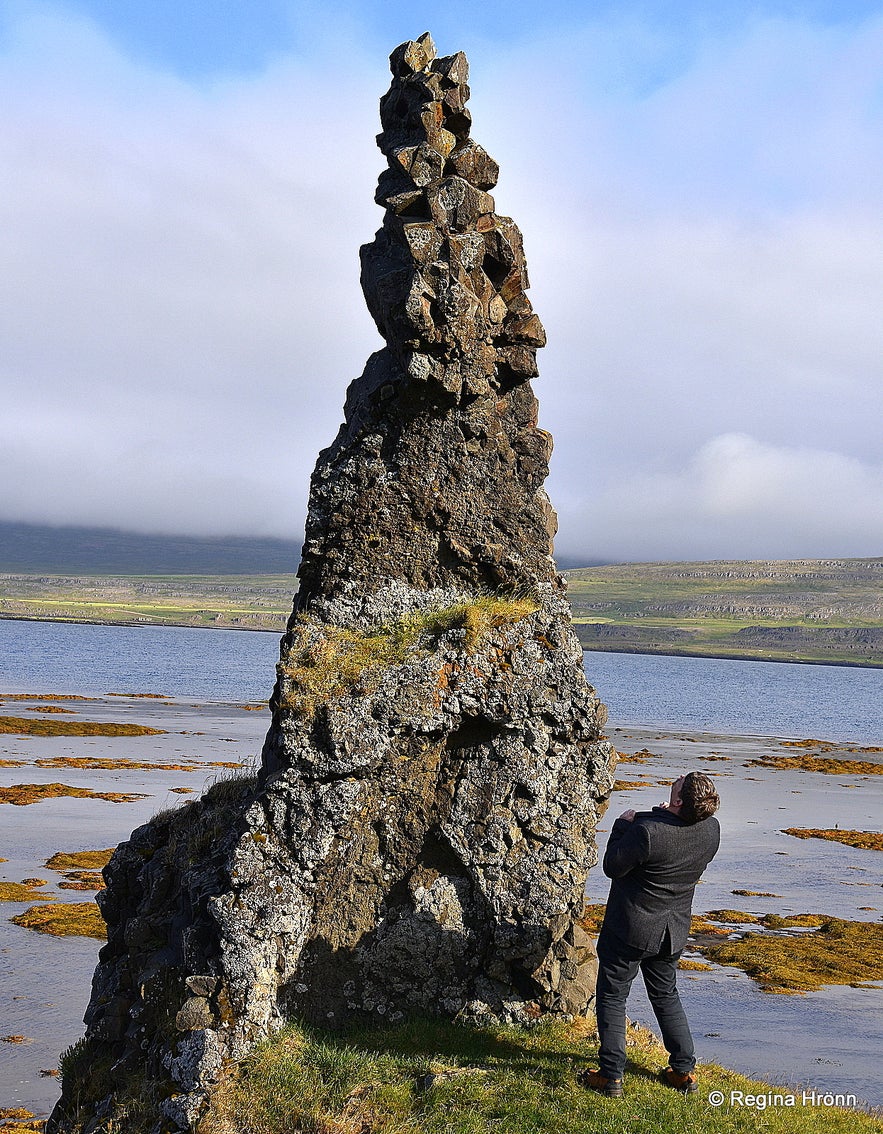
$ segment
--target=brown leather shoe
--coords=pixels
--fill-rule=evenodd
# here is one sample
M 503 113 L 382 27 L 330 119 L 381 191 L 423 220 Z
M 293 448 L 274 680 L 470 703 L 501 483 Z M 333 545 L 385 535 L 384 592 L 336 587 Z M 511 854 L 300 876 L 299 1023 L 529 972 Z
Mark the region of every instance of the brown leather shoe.
M 679 1073 L 668 1067 L 660 1072 L 660 1077 L 663 1082 L 675 1089 L 685 1093 L 692 1093 L 698 1091 L 698 1085 L 696 1076 L 690 1073 Z
M 600 1074 L 599 1070 L 587 1069 L 578 1074 L 577 1081 L 583 1086 L 603 1094 L 608 1097 L 615 1098 L 622 1097 L 623 1093 L 622 1079 L 609 1079 Z

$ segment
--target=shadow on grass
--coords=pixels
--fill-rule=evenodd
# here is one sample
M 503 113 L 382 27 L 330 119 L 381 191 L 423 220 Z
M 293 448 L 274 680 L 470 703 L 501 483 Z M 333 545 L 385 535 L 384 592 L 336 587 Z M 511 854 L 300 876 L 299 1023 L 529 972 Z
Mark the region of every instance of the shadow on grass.
M 491 1028 L 424 1018 L 414 1018 L 395 1026 L 355 1026 L 338 1032 L 302 1025 L 304 1034 L 326 1046 L 359 1051 L 372 1056 L 389 1055 L 428 1062 L 449 1060 L 458 1065 L 491 1066 L 499 1070 L 524 1071 L 529 1068 L 536 1074 L 544 1067 L 557 1072 L 572 1067 L 579 1069 L 594 1055 L 595 1045 L 588 1047 L 581 1037 L 566 1035 L 565 1026 L 559 1023 L 541 1024 L 535 1028 L 519 1031 L 508 1028 L 505 1035 Z M 561 1051 L 562 1044 L 566 1044 L 571 1050 Z

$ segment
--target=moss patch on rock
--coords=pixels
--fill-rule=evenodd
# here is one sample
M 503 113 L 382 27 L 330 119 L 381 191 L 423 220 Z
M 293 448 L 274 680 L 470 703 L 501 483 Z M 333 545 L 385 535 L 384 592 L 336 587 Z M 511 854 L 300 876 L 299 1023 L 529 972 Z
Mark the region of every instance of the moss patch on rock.
M 93 902 L 61 903 L 53 905 L 37 905 L 10 919 L 14 924 L 53 936 L 84 936 L 102 939 L 106 939 L 106 926 L 97 905 Z
M 883 833 L 853 830 L 827 829 L 790 828 L 783 829 L 783 833 L 802 839 L 812 838 L 838 842 L 855 848 L 883 851 Z
M 440 610 L 417 611 L 395 622 L 367 632 L 326 624 L 307 615 L 299 615 L 292 632 L 293 638 L 279 667 L 280 675 L 288 681 L 282 707 L 304 717 L 310 717 L 320 705 L 340 697 L 357 688 L 364 692 L 370 688 L 372 677 L 392 666 L 402 665 L 409 657 L 430 649 L 443 634 L 462 629 L 466 652 L 474 652 L 485 635 L 494 628 L 520 620 L 538 611 L 538 603 L 530 598 L 502 598 L 494 596 L 480 596 L 471 602 L 462 602 Z

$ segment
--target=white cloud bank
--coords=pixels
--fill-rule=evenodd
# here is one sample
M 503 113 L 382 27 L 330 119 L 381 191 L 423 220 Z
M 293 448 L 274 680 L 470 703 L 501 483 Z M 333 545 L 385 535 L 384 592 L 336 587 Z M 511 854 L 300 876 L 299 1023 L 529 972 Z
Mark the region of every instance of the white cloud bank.
M 475 135 L 503 165 L 497 201 L 524 229 L 536 307 L 550 332 L 536 389 L 557 448 L 549 488 L 562 520 L 559 548 L 571 558 L 669 558 L 880 554 L 883 535 L 879 421 L 883 419 L 883 220 L 883 103 L 879 96 L 883 20 L 834 31 L 799 21 L 756 23 L 725 39 L 700 43 L 690 61 L 646 90 L 628 52 L 641 29 L 611 24 L 521 47 L 472 49 Z M 382 158 L 374 146 L 377 100 L 387 84 L 385 57 L 367 44 L 336 42 L 324 55 L 278 60 L 261 75 L 196 87 L 128 60 L 89 24 L 43 13 L 21 16 L 0 75 L 6 122 L 0 152 L 6 184 L 0 206 L 0 249 L 5 271 L 0 317 L 0 519 L 116 525 L 151 531 L 299 536 L 315 452 L 335 435 L 346 385 L 379 342 L 359 291 L 357 250 L 382 220 L 371 198 Z M 532 90 L 513 96 L 513 76 L 532 71 Z M 642 68 L 652 72 L 653 42 L 642 44 Z
M 883 463 L 872 466 L 830 451 L 786 448 L 762 444 L 746 434 L 735 433 L 718 436 L 702 446 L 683 468 L 671 473 L 650 473 L 639 470 L 610 485 L 593 500 L 572 504 L 562 518 L 570 530 L 604 532 L 613 559 L 641 560 L 649 543 L 658 559 L 679 560 L 688 546 L 694 558 L 736 558 L 749 546 L 757 558 L 862 556 L 868 547 L 883 547 Z

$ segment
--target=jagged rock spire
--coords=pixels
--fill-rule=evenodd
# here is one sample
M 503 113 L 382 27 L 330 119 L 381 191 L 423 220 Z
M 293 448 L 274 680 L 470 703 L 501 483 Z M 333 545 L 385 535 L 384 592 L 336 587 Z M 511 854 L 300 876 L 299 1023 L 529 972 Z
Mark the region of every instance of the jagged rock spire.
M 348 390 L 344 424 L 334 444 L 321 454 L 313 479 L 301 573 L 301 610 L 317 595 L 329 596 L 350 585 L 365 589 L 392 577 L 420 587 L 458 586 L 522 590 L 556 578 L 550 549 L 557 522 L 543 488 L 552 438 L 537 427 L 537 405 L 528 381 L 537 374 L 536 349 L 545 343 L 545 332 L 526 295 L 528 277 L 520 230 L 510 218 L 498 216 L 489 191 L 497 182 L 498 165 L 470 135 L 468 65 L 464 53 L 438 58 L 429 33 L 396 49 L 391 56 L 392 84 L 380 105 L 383 130 L 377 141 L 389 164 L 380 176 L 375 200 L 386 209 L 382 228 L 361 252 L 363 290 L 370 311 L 386 343 Z

